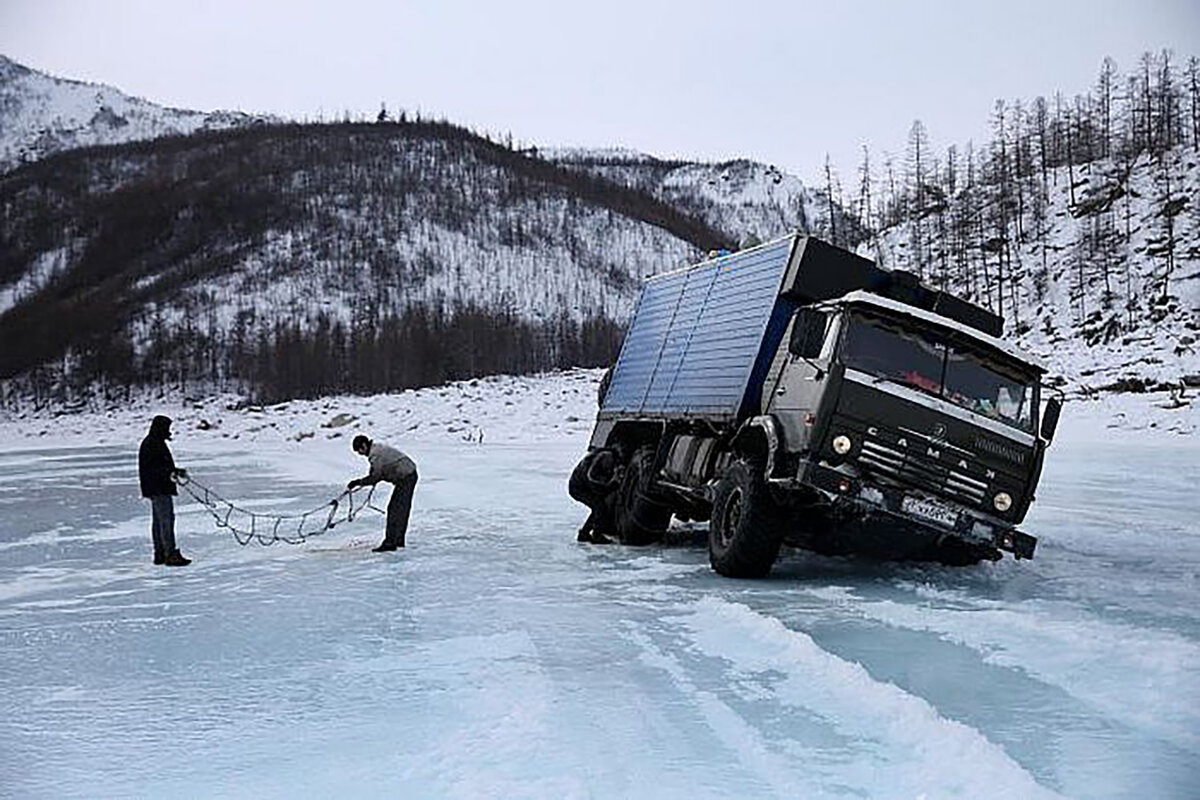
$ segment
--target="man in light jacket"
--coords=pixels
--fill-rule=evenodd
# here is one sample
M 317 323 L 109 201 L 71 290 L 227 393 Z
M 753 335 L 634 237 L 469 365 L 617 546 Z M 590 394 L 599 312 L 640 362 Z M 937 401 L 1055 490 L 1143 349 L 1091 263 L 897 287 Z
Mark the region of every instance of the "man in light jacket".
M 357 435 L 352 442 L 353 451 L 369 459 L 370 469 L 369 475 L 349 481 L 347 489 L 376 484 L 381 481 L 391 482 L 395 487 L 387 508 L 386 533 L 383 542 L 372 552 L 385 552 L 404 547 L 413 495 L 418 478 L 416 466 L 412 459 L 398 449 L 376 442 L 363 435 Z

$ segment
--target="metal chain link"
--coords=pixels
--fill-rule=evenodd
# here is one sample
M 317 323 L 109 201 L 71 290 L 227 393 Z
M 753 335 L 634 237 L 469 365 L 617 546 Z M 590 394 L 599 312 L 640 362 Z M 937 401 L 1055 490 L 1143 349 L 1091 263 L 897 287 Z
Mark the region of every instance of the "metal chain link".
M 239 507 L 185 473 L 175 476 L 174 480 L 194 499 L 210 512 L 218 528 L 230 531 L 239 545 L 246 546 L 253 540 L 262 546 L 269 546 L 279 542 L 296 545 L 304 543 L 307 538 L 325 533 L 342 522 L 352 522 L 365 508 L 386 514 L 385 510 L 373 505 L 371 501 L 376 485 L 371 485 L 362 503 L 356 505 L 354 495 L 357 489 L 347 489 L 328 503 L 301 514 L 284 515 L 255 513 Z M 244 519 L 249 519 L 249 529 L 238 526 Z

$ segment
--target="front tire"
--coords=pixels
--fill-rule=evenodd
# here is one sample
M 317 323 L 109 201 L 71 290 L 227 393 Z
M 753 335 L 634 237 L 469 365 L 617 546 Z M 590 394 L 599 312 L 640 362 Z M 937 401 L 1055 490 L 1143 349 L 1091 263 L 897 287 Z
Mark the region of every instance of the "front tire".
M 653 497 L 651 491 L 654 449 L 650 447 L 642 447 L 635 452 L 627 466 L 617 497 L 617 534 L 623 544 L 641 546 L 655 543 L 661 540 L 670 523 L 672 512 L 670 508 Z
M 778 528 L 779 513 L 766 485 L 758 470 L 747 460 L 739 460 L 728 467 L 718 480 L 709 530 L 710 563 L 715 571 L 724 576 L 736 578 L 766 577 L 777 557 L 782 541 Z

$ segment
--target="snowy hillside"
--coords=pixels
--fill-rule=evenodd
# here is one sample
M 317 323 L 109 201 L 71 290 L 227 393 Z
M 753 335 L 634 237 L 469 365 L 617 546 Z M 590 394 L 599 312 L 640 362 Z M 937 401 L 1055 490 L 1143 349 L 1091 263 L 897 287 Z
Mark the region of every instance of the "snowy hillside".
M 49 384 L 82 386 L 103 375 L 107 382 L 199 383 L 211 389 L 271 386 L 275 397 L 420 385 L 490 372 L 605 363 L 614 356 L 622 325 L 645 275 L 694 263 L 706 249 L 728 244 L 718 231 L 650 194 L 520 154 L 446 122 L 270 126 L 62 154 L 0 177 L 0 203 L 6 214 L 0 249 L 0 335 L 29 344 L 0 354 L 0 376 L 26 376 L 54 359 L 63 366 Z
M 768 240 L 798 230 L 815 234 L 831 240 L 834 232 L 829 223 L 831 213 L 842 245 L 856 243 L 864 235 L 857 223 L 836 203 L 831 205 L 826 194 L 807 187 L 796 177 L 774 166 L 743 159 L 720 163 L 667 161 L 633 151 L 618 149 L 559 148 L 538 151 L 542 156 L 570 168 L 596 174 L 617 182 L 647 191 L 703 219 L 739 244 Z
M 216 399 L 186 406 L 159 401 L 93 414 L 42 414 L 0 423 L 0 751 L 0 794 L 21 797 L 325 796 L 455 798 L 959 798 L 1190 799 L 1200 747 L 1200 623 L 1194 610 L 1200 557 L 1191 491 L 1198 480 L 1194 440 L 1164 423 L 1195 427 L 1197 409 L 1159 410 L 1144 396 L 1069 402 L 1026 528 L 1041 538 L 1036 558 L 963 568 L 870 562 L 787 551 L 766 581 L 723 580 L 709 569 L 703 526 L 677 525 L 662 546 L 579 545 L 573 539 L 585 512 L 565 494 L 567 474 L 587 444 L 598 371 L 483 380 L 396 394 L 252 406 Z M 177 572 L 150 564 L 149 506 L 137 496 L 136 446 L 152 413 L 176 417 L 172 452 L 193 478 L 260 514 L 303 512 L 325 502 L 366 469 L 348 443 L 359 432 L 398 446 L 416 458 L 420 472 L 406 550 L 375 555 L 383 518 L 370 511 L 304 544 L 241 547 L 186 495 L 176 505 L 179 543 L 196 562 Z
M 28 68 L 0 55 L 0 174 L 19 165 L 68 149 L 156 138 L 161 136 L 186 134 L 201 130 L 219 130 L 271 121 L 269 117 L 224 111 L 207 113 L 163 107 L 125 94 L 112 87 L 56 78 Z
M 1190 147 L 1178 147 L 1158 160 L 1143 155 L 1127 168 L 1102 159 L 1072 172 L 1063 166 L 1048 172 L 1044 204 L 1029 197 L 1024 215 L 1011 223 L 1013 232 L 1004 251 L 997 244 L 961 249 L 961 236 L 953 228 L 953 206 L 888 229 L 860 251 L 892 268 L 909 270 L 1004 315 L 1007 335 L 1044 359 L 1077 390 L 1117 387 L 1133 391 L 1162 384 L 1200 386 L 1200 203 L 1200 159 Z M 914 257 L 914 236 L 920 236 L 919 257 Z M 1165 187 L 1163 173 L 1173 176 Z

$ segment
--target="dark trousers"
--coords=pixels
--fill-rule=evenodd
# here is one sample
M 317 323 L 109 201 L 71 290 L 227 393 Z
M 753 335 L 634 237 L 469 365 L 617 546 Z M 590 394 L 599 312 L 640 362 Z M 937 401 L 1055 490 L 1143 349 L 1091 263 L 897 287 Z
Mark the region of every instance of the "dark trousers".
M 174 530 L 175 517 L 173 507 L 173 497 L 169 495 L 156 495 L 150 497 L 152 508 L 152 534 L 155 558 L 164 558 L 176 549 Z
M 384 541 L 385 545 L 405 546 L 405 540 L 415 487 L 417 482 L 417 474 L 413 473 L 395 484 L 387 509 L 386 532 Z
M 589 533 L 594 530 L 599 533 L 608 534 L 613 532 L 612 506 L 613 494 L 609 487 L 598 487 L 587 478 L 587 461 L 585 460 L 573 470 L 568 483 L 568 493 L 575 500 L 589 507 L 590 513 L 580 530 L 581 533 Z

